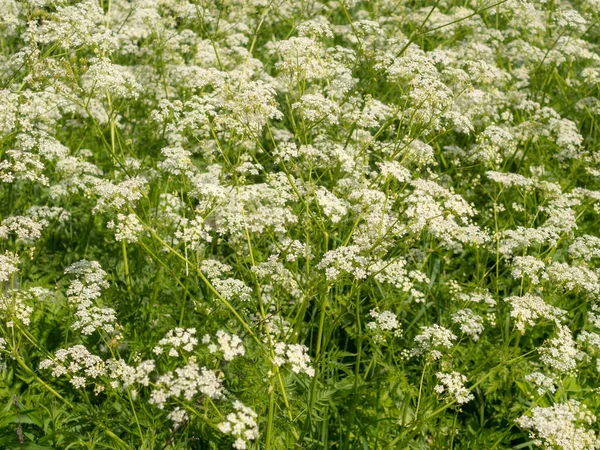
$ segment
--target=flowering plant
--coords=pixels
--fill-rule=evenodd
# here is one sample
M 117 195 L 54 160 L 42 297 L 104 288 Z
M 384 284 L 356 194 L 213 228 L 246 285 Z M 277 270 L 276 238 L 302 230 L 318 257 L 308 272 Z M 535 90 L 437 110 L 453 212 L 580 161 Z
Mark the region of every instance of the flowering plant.
M 227 449 L 478 449 L 534 448 L 576 450 L 599 449 L 600 291 L 600 0 L 418 0 L 410 2 L 387 0 L 0 0 L 0 401 L 0 448 Z

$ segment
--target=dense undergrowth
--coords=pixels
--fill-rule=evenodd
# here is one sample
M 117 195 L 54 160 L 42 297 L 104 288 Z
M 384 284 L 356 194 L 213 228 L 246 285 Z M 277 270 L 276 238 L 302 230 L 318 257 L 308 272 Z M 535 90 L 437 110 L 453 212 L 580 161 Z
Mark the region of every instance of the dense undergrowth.
M 403 1 L 201 0 L 0 0 L 0 447 L 10 449 L 520 449 L 598 449 L 600 342 L 600 53 L 599 0 Z

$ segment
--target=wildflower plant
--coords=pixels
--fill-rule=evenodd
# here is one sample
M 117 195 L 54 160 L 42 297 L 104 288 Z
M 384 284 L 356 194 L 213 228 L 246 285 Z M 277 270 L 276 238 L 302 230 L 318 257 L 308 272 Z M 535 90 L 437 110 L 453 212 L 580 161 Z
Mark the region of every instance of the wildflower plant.
M 600 4 L 599 0 L 417 0 L 410 2 L 385 0 L 0 0 L 0 447 L 31 449 L 87 448 L 136 449 L 528 449 L 599 450 L 600 312 Z

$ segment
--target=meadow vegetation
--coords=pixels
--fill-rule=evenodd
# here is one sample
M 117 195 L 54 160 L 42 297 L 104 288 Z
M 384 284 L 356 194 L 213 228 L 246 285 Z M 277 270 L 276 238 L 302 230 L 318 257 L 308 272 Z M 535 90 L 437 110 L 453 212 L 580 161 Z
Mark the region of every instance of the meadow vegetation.
M 600 450 L 600 232 L 600 0 L 0 0 L 0 448 L 31 450 L 68 449 L 362 449 L 535 449 Z

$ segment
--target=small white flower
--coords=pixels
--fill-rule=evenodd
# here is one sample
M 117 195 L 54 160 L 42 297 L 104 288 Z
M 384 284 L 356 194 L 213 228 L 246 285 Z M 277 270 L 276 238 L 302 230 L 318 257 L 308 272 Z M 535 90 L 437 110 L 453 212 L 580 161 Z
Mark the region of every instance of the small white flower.
M 439 379 L 439 383 L 434 387 L 434 391 L 439 394 L 443 394 L 447 398 L 457 402 L 460 405 L 464 404 L 475 398 L 463 384 L 467 381 L 467 377 L 457 372 L 445 373 L 439 372 L 435 376 Z
M 235 411 L 226 416 L 226 420 L 218 425 L 219 430 L 225 434 L 230 434 L 237 438 L 232 447 L 238 450 L 243 450 L 247 448 L 247 441 L 256 440 L 259 436 L 258 425 L 256 421 L 257 415 L 253 410 L 247 407 L 240 402 L 236 400 L 233 405 Z

